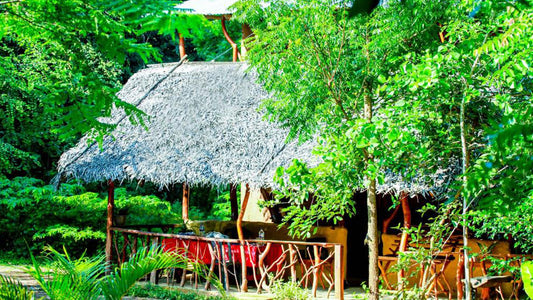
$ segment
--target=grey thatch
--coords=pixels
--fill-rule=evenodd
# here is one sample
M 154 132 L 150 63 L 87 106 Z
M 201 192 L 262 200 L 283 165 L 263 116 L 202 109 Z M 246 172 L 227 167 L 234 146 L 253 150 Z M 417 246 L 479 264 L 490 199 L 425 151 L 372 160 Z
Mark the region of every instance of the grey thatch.
M 196 14 L 201 15 L 227 15 L 231 14 L 235 11 L 229 7 L 238 1 L 236 0 L 189 0 L 175 6 L 178 11 L 182 11 L 186 13 Z
M 317 162 L 311 153 L 313 142 L 299 145 L 295 142 L 285 144 L 288 131 L 264 120 L 258 109 L 260 102 L 269 96 L 261 86 L 256 83 L 254 74 L 244 72 L 247 67 L 244 63 L 184 63 L 169 74 L 176 66 L 171 64 L 153 66 L 134 74 L 118 94 L 119 99 L 134 104 L 142 100 L 138 107 L 148 115 L 147 130 L 140 126 L 131 124 L 118 109 L 114 111 L 111 123 L 119 122 L 111 137 L 105 138 L 102 150 L 96 144 L 88 145 L 88 138 L 84 137 L 77 145 L 62 155 L 58 164 L 58 178 L 76 178 L 88 182 L 110 179 L 119 180 L 145 180 L 163 186 L 184 182 L 194 185 L 200 184 L 221 185 L 231 183 L 248 183 L 252 186 L 272 186 L 273 175 L 278 166 L 287 166 L 295 158 L 308 162 Z

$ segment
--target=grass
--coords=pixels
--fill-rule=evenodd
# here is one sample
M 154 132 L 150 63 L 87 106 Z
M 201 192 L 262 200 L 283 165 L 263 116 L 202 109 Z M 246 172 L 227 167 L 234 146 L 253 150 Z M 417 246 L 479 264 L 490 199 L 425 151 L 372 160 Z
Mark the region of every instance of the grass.
M 229 299 L 233 298 L 223 298 L 219 296 L 208 296 L 193 292 L 185 292 L 174 289 L 167 288 L 155 285 L 145 284 L 137 284 L 128 292 L 128 296 L 139 297 L 143 297 L 159 299 L 178 300 L 210 300 Z

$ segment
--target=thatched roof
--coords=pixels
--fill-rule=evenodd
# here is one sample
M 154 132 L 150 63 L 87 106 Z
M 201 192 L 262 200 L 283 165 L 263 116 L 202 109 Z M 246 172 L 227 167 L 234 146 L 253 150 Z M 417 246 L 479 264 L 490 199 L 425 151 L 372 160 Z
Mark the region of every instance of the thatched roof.
M 145 180 L 163 186 L 184 182 L 194 185 L 199 184 L 221 185 L 231 183 L 248 183 L 253 186 L 271 186 L 274 173 L 278 166 L 287 166 L 295 158 L 310 162 L 315 161 L 311 153 L 312 143 L 300 145 L 294 142 L 285 144 L 288 131 L 264 120 L 258 109 L 260 102 L 269 96 L 255 81 L 254 74 L 244 72 L 247 67 L 244 63 L 195 63 L 180 65 L 165 79 L 175 65 L 169 64 L 149 67 L 134 74 L 118 94 L 118 98 L 133 104 L 139 102 L 138 107 L 148 115 L 147 130 L 140 126 L 131 124 L 121 111 L 115 109 L 111 123 L 119 122 L 111 137 L 105 138 L 102 149 L 96 144 L 88 145 L 86 136 L 73 148 L 63 154 L 58 164 L 58 178 L 78 178 L 88 183 L 107 179 L 122 180 Z
M 238 1 L 236 0 L 189 0 L 175 6 L 178 10 L 187 13 L 203 15 L 209 16 L 212 15 L 227 15 L 231 14 L 235 11 L 229 7 Z

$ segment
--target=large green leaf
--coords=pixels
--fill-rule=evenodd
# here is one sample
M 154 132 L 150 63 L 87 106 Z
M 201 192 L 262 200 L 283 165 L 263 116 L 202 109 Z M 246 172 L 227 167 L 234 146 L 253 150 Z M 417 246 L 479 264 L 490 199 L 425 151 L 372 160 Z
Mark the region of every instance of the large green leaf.
M 530 299 L 533 299 L 533 263 L 532 261 L 528 261 L 523 263 L 522 262 L 521 270 L 522 280 L 524 284 L 524 288 L 526 292 Z

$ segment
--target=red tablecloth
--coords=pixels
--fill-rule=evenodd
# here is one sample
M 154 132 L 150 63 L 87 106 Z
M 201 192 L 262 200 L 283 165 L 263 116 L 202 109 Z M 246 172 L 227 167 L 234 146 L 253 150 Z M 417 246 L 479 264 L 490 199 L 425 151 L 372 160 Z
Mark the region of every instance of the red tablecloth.
M 219 243 L 193 240 L 187 240 L 175 238 L 167 238 L 162 240 L 164 251 L 170 252 L 170 251 L 179 253 L 183 255 L 187 255 L 188 258 L 196 262 L 207 264 L 211 264 L 211 254 L 209 248 L 209 244 L 212 244 L 214 250 L 220 252 L 220 247 L 222 247 L 224 255 L 224 258 L 227 262 L 230 261 L 230 253 L 229 249 L 231 249 L 231 260 L 236 263 L 241 264 L 241 247 L 239 244 Z M 244 245 L 245 261 L 247 267 L 257 267 L 259 256 L 265 249 L 266 245 L 262 244 L 250 244 L 248 245 Z M 275 263 L 283 251 L 280 245 L 272 244 L 272 245 L 264 261 L 269 266 Z

